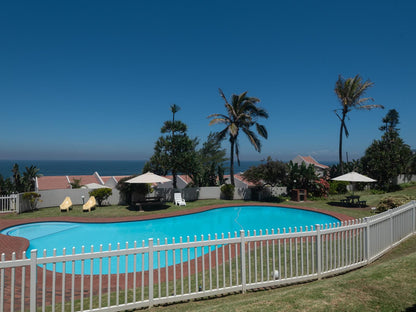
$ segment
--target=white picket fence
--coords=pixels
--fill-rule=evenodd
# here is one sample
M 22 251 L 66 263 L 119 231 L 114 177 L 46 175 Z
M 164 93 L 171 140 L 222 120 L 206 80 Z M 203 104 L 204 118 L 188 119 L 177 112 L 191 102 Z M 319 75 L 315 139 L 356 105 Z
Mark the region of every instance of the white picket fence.
M 18 211 L 19 203 L 19 196 L 16 194 L 11 194 L 13 195 L 4 196 L 0 196 L 0 213 L 5 213 L 14 212 Z
M 351 222 L 277 231 L 244 232 L 215 236 L 186 238 L 172 243 L 149 240 L 139 244 L 111 247 L 105 252 L 101 245 L 97 251 L 93 246 L 87 252 L 83 246 L 81 253 L 76 253 L 74 248 L 68 253 L 64 249 L 62 255 L 46 256 L 37 257 L 37 250 L 32 250 L 30 260 L 23 253 L 20 260 L 14 253 L 11 260 L 6 260 L 3 253 L 0 263 L 0 311 L 119 311 L 140 308 L 222 294 L 240 292 L 263 287 L 273 287 L 314 280 L 354 269 L 366 265 L 415 232 L 416 216 L 416 201 L 404 205 L 381 214 Z M 116 272 L 111 272 L 111 262 L 116 262 Z M 174 264 L 164 267 L 171 257 Z M 133 272 L 126 272 L 129 266 L 133 268 Z M 197 255 L 196 259 L 192 259 L 192 255 Z

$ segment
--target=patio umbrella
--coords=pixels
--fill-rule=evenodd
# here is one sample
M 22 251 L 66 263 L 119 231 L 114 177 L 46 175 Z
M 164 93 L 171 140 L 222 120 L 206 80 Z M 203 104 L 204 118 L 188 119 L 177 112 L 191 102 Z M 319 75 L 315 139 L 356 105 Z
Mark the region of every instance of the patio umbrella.
M 359 182 L 368 183 L 375 182 L 377 181 L 373 179 L 366 176 L 353 171 L 353 172 L 348 173 L 337 177 L 332 179 L 334 181 L 342 181 L 351 182 L 353 186 L 353 193 L 354 191 L 354 183 Z
M 145 184 L 162 183 L 171 181 L 171 180 L 162 176 L 157 175 L 151 172 L 146 173 L 125 181 L 126 183 L 137 184 Z M 139 203 L 140 209 L 140 211 L 143 211 L 141 206 Z M 132 202 L 133 200 L 133 193 L 132 196 Z M 147 194 L 141 194 L 145 196 Z
M 129 183 L 162 183 L 171 181 L 170 179 L 157 175 L 151 172 L 148 172 L 146 173 L 133 178 L 126 181 L 124 182 Z

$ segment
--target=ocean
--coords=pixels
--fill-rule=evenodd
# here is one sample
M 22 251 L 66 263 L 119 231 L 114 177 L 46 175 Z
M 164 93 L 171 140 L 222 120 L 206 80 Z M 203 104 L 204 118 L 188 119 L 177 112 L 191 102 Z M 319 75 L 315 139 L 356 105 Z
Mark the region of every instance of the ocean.
M 141 174 L 146 160 L 131 161 L 109 160 L 55 160 L 22 160 L 18 161 L 8 160 L 0 160 L 0 174 L 5 178 L 12 176 L 11 170 L 16 162 L 19 166 L 19 170 L 21 174 L 26 171 L 25 167 L 29 167 L 33 165 L 40 169 L 39 173 L 44 176 L 78 175 L 90 175 L 97 171 L 102 176 L 107 176 L 128 175 Z M 241 161 L 241 166 L 235 164 L 234 169 L 235 173 L 242 172 L 253 166 L 260 164 L 262 161 Z M 228 167 L 226 172 L 228 174 Z

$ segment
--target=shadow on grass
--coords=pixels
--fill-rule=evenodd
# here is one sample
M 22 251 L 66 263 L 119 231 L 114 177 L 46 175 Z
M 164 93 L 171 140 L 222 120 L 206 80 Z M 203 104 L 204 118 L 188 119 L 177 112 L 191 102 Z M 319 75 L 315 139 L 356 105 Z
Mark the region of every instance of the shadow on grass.
M 340 202 L 328 202 L 327 204 L 331 206 L 342 207 L 340 208 L 345 208 L 346 206 Z
M 368 205 L 363 206 L 355 205 L 346 205 L 340 202 L 328 202 L 327 204 L 331 206 L 333 206 L 343 208 L 368 208 Z
M 137 206 L 133 206 L 131 205 L 126 207 L 127 210 L 132 211 L 138 211 L 136 212 L 142 211 L 146 212 L 157 211 L 161 211 L 170 208 L 170 206 L 165 204 L 160 203 L 160 204 L 149 203 L 147 204 L 145 203 L 140 206 L 142 207 Z

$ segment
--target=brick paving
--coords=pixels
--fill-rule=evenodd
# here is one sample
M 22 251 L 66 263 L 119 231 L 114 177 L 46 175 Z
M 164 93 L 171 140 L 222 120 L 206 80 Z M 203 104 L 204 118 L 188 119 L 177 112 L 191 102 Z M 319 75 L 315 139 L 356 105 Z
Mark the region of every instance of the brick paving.
M 46 285 L 52 285 L 53 278 L 56 286 L 54 299 L 56 303 L 61 302 L 63 295 L 65 301 L 70 300 L 72 296 L 72 283 L 74 283 L 74 300 L 84 297 L 85 306 L 88 306 L 88 299 L 91 293 L 97 296 L 100 285 L 99 276 L 93 276 L 92 284 L 89 275 L 75 275 L 72 281 L 72 274 L 67 274 L 55 273 L 54 277 L 52 271 L 46 270 L 45 275 Z M 167 213 L 162 215 L 154 215 L 140 216 L 140 212 L 135 217 L 99 218 L 71 217 L 66 214 L 59 217 L 52 217 L 28 219 L 10 220 L 0 219 L 0 230 L 13 226 L 35 222 L 56 221 L 99 223 L 146 220 L 183 215 L 201 212 L 223 207 L 253 205 L 251 204 L 229 204 L 227 205 L 215 205 L 191 209 L 184 211 Z M 29 241 L 24 238 L 8 236 L 0 234 L 0 254 L 4 254 L 7 260 L 10 260 L 14 251 L 17 259 L 21 259 L 23 254 L 29 246 Z M 21 297 L 24 281 L 25 285 L 24 287 L 25 295 L 24 301 L 26 308 L 29 303 L 29 287 L 30 273 L 28 267 L 23 274 L 21 267 L 14 270 L 15 308 L 20 308 Z M 114 274 L 102 275 L 101 286 L 102 291 L 105 295 L 109 290 L 107 285 L 110 285 L 110 292 L 116 291 L 116 285 L 119 284 L 120 290 L 124 289 L 125 279 L 127 279 L 129 289 L 133 288 L 133 273 L 120 274 L 116 283 L 118 277 Z M 300 209 L 324 213 L 335 217 L 342 221 L 346 221 L 353 220 L 353 218 L 339 213 L 324 211 L 319 209 L 285 205 L 263 203 L 260 205 L 269 206 L 276 206 Z M 11 269 L 5 269 L 5 304 L 3 308 L 10 310 L 11 286 Z M 198 272 L 202 271 L 202 259 L 190 260 L 189 266 L 191 274 L 195 274 L 195 261 L 197 261 Z M 48 286 L 46 290 L 45 305 L 52 305 L 52 289 Z M 43 269 L 39 267 L 37 275 L 38 285 L 42 285 L 43 273 Z M 163 284 L 166 280 L 166 268 L 160 269 L 160 277 Z M 172 266 L 168 268 L 168 280 L 173 280 L 174 267 Z M 37 294 L 37 299 L 38 305 L 42 303 L 42 289 L 38 289 Z M 222 253 L 226 247 L 221 247 L 218 251 L 219 265 L 223 260 Z M 137 285 L 141 286 L 142 277 L 141 273 L 136 273 Z M 184 276 L 187 276 L 188 263 L 184 263 Z M 223 255 L 226 262 L 229 257 L 228 248 Z M 175 266 L 175 270 L 178 274 L 182 269 L 180 264 Z M 205 257 L 205 267 L 209 266 L 208 253 Z M 148 274 L 146 271 L 144 280 L 145 282 L 143 286 L 147 286 Z M 155 270 L 154 275 L 154 280 L 157 281 L 159 272 Z M 235 251 L 232 247 L 231 257 L 235 256 Z M 84 284 L 83 290 L 81 287 L 81 280 Z M 107 282 L 110 277 L 110 283 Z

